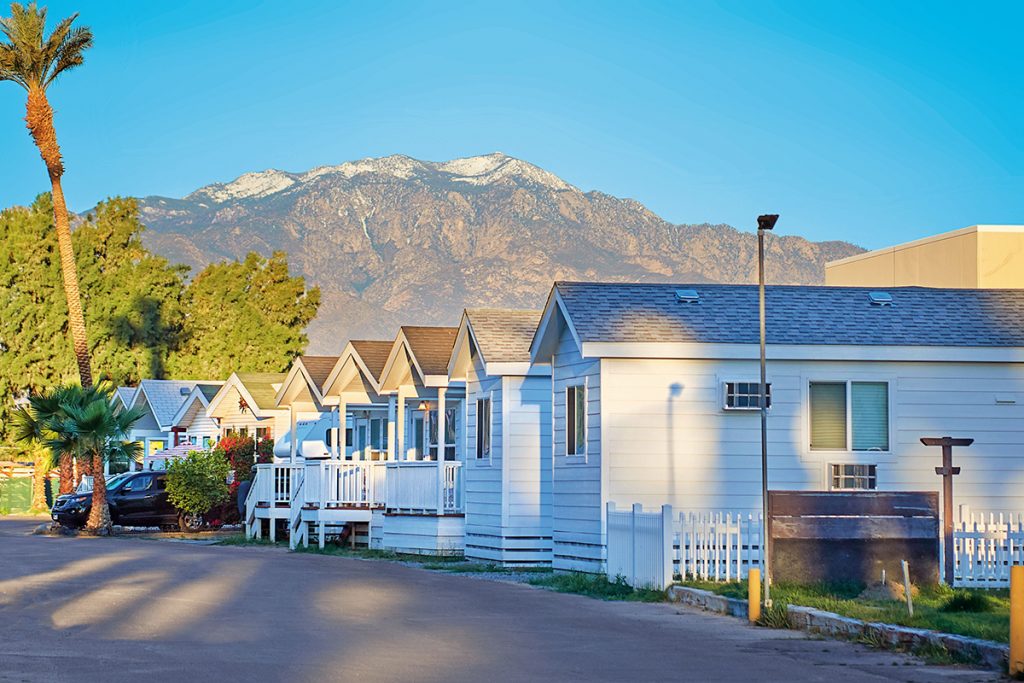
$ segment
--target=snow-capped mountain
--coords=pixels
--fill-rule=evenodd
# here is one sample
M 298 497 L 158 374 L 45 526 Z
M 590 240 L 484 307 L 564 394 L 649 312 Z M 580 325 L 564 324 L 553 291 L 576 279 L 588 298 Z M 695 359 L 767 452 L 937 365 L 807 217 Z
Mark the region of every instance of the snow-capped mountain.
M 594 191 L 584 192 L 542 168 L 500 153 L 440 162 L 423 161 L 400 155 L 366 159 L 294 173 L 272 170 L 246 174 L 232 181 L 205 186 L 180 199 L 152 196 L 139 201 L 149 246 L 172 260 L 199 266 L 218 259 L 239 257 L 250 251 L 287 251 L 293 269 L 324 290 L 320 315 L 310 330 L 312 352 L 338 352 L 347 337 L 393 338 L 399 324 L 457 324 L 463 306 L 540 307 L 554 279 L 598 279 L 640 281 L 752 281 L 756 273 L 756 239 L 725 225 L 672 225 L 636 202 Z M 850 243 L 813 243 L 798 237 L 773 237 L 769 262 L 772 283 L 812 283 L 822 281 L 824 262 L 861 251 Z

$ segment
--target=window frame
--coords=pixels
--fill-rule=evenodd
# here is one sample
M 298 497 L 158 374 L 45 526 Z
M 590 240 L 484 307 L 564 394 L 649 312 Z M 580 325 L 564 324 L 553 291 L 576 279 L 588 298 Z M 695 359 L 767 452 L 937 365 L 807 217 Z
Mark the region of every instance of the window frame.
M 728 406 L 729 393 L 728 388 L 730 384 L 735 385 L 743 384 L 754 385 L 758 392 L 754 394 L 745 393 L 740 395 L 751 396 L 760 399 L 760 380 L 730 379 L 723 379 L 721 382 L 721 406 L 722 410 L 732 412 L 760 412 L 760 405 L 754 406 Z M 773 383 L 770 381 L 766 381 L 767 404 L 767 408 L 770 413 L 773 404 L 772 391 Z
M 863 462 L 850 461 L 844 464 L 876 464 L 878 457 L 894 455 L 893 447 L 894 439 L 894 404 L 893 397 L 896 378 L 891 376 L 866 375 L 862 376 L 849 376 L 845 379 L 832 376 L 803 376 L 804 435 L 803 442 L 803 451 L 807 456 L 827 456 L 837 454 L 842 454 L 855 459 L 859 456 L 867 459 Z M 841 449 L 827 448 L 812 448 L 811 443 L 811 411 L 811 385 L 818 383 L 844 384 L 846 392 L 846 447 Z M 886 397 L 887 403 L 886 420 L 888 449 L 884 450 L 854 450 L 852 385 L 861 383 L 874 384 L 880 383 L 886 385 Z M 831 471 L 829 467 L 828 477 L 830 483 Z
M 878 464 L 873 462 L 869 463 L 853 462 L 829 462 L 826 469 L 826 475 L 828 483 L 828 491 L 835 491 L 854 492 L 859 491 L 878 491 Z M 851 475 L 841 474 L 837 476 L 841 480 L 845 478 L 862 479 L 869 481 L 873 480 L 875 486 L 871 487 L 851 487 L 835 486 L 834 482 L 836 478 L 834 471 L 835 467 L 862 467 L 867 469 L 864 475 L 855 474 Z
M 493 395 L 491 391 L 485 394 L 477 397 L 475 402 L 474 429 L 475 438 L 474 449 L 475 461 L 479 463 L 490 463 L 493 457 Z M 481 439 L 482 433 L 481 428 L 480 411 L 482 403 L 486 403 L 487 414 L 486 427 L 486 435 L 487 449 L 486 454 L 483 454 Z
M 564 422 L 565 458 L 584 460 L 588 453 L 588 421 L 587 416 L 589 403 L 588 396 L 587 383 L 584 381 L 577 384 L 567 384 L 563 389 L 564 403 Z M 582 392 L 582 402 L 583 410 L 581 415 L 577 413 L 575 396 L 576 392 Z M 576 432 L 576 426 L 582 418 L 582 444 L 577 443 Z M 569 410 L 571 392 L 573 396 L 573 424 L 570 430 Z M 570 453 L 570 431 L 574 434 L 572 440 L 575 447 Z

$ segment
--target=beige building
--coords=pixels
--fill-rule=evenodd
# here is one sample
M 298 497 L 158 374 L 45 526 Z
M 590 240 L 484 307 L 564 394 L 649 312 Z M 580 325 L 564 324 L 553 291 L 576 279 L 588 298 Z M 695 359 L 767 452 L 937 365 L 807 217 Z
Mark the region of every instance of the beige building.
M 1024 225 L 977 225 L 902 244 L 868 252 L 826 264 L 826 285 L 882 287 L 917 286 L 948 288 L 1024 288 Z

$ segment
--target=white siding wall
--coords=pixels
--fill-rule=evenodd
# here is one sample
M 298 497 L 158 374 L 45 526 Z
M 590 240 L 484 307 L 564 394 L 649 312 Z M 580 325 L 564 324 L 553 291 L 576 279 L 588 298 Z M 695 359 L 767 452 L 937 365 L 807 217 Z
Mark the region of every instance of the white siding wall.
M 553 566 L 557 569 L 569 569 L 600 572 L 604 554 L 602 480 L 601 417 L 602 382 L 599 361 L 582 359 L 570 333 L 564 330 L 552 360 L 553 438 L 553 501 L 552 510 Z M 566 414 L 566 387 L 584 383 L 588 405 L 586 457 L 566 456 L 565 418 Z
M 774 401 L 769 416 L 769 480 L 772 489 L 828 490 L 830 463 L 876 464 L 879 490 L 940 490 L 941 479 L 933 470 L 940 463 L 940 450 L 920 445 L 921 436 L 974 437 L 975 446 L 954 451 L 955 464 L 964 468 L 954 482 L 955 504 L 968 504 L 976 510 L 1024 512 L 1024 364 L 1002 364 L 769 361 L 769 377 Z M 658 505 L 670 503 L 681 509 L 754 511 L 760 508 L 760 413 L 722 410 L 722 381 L 730 380 L 758 381 L 757 362 L 736 361 L 604 360 L 602 373 L 607 481 L 602 503 Z M 812 451 L 809 447 L 808 385 L 811 380 L 861 380 L 890 382 L 890 453 Z M 1017 400 L 1015 404 L 996 404 L 996 396 Z
M 206 416 L 205 411 L 201 408 L 195 416 L 185 432 L 185 437 L 193 436 L 197 436 L 197 442 L 201 447 L 203 438 L 206 437 L 216 438 L 219 433 L 219 428 L 213 419 Z
M 478 359 L 474 357 L 473 366 L 467 375 L 467 401 L 465 478 L 467 551 L 467 557 L 492 561 L 500 561 L 502 525 L 502 445 L 503 424 L 501 419 L 503 398 L 501 378 L 486 376 L 478 366 Z M 477 459 L 477 399 L 491 398 L 491 458 Z

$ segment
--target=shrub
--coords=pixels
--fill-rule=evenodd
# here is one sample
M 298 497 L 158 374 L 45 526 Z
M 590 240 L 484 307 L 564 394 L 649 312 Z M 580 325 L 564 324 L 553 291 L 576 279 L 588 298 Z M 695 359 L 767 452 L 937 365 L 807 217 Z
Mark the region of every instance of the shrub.
M 255 462 L 255 455 L 256 447 L 252 437 L 228 435 L 220 439 L 213 452 L 219 453 L 221 457 L 229 463 L 231 469 L 235 471 L 235 481 L 251 479 L 253 475 L 252 469 Z
M 993 611 L 996 607 L 991 598 L 981 593 L 963 590 L 954 590 L 952 594 L 940 607 L 940 611 L 945 612 L 971 612 L 973 613 Z
M 180 512 L 205 515 L 215 506 L 230 499 L 227 478 L 231 467 L 221 453 L 208 451 L 192 451 L 184 458 L 172 461 L 168 464 L 167 475 L 167 487 L 169 500 Z

